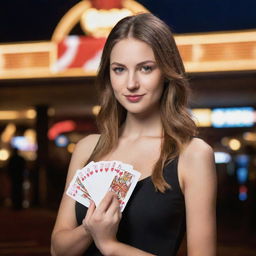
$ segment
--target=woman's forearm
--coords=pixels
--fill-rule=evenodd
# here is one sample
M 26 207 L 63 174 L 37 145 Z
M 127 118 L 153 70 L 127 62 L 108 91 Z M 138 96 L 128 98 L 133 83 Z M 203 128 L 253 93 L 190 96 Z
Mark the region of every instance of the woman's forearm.
M 102 252 L 105 256 L 128 256 L 132 255 L 141 256 L 153 256 L 153 254 L 149 253 L 146 252 L 131 246 L 120 242 L 116 241 L 105 246 L 105 247 Z
M 54 256 L 75 256 L 82 255 L 86 250 L 92 242 L 92 239 L 89 233 L 88 234 L 82 225 L 81 225 L 72 230 L 62 230 L 58 231 L 52 235 L 51 244 L 51 255 Z

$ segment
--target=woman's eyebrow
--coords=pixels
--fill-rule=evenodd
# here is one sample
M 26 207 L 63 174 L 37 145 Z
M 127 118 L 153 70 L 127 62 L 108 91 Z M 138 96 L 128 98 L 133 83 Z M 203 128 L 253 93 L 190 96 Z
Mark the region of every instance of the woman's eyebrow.
M 147 61 L 143 61 L 141 62 L 136 64 L 136 66 L 140 66 L 145 64 L 149 64 L 150 63 L 155 64 L 156 62 L 152 60 L 145 60 Z M 111 65 L 113 65 L 126 66 L 124 64 L 116 62 L 112 62 Z
M 125 65 L 117 62 L 113 62 L 113 63 L 110 64 L 112 65 L 125 66 Z

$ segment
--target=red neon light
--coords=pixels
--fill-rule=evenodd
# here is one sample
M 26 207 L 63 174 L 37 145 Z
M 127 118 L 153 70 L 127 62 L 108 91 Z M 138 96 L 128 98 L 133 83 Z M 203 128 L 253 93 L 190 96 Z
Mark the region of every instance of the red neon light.
M 49 129 L 48 133 L 48 137 L 50 140 L 54 140 L 57 136 L 65 132 L 69 132 L 75 130 L 76 127 L 76 123 L 74 121 L 70 120 L 65 120 L 67 121 L 62 121 L 55 124 Z

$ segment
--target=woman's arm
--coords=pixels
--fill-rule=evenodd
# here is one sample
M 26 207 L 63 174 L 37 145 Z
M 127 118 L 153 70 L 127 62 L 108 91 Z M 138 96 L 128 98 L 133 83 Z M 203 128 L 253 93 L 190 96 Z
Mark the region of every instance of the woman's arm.
M 186 208 L 187 234 L 187 240 L 188 256 L 216 256 L 216 174 L 214 156 L 213 152 L 210 146 L 200 139 L 193 139 L 191 142 L 181 155 L 179 162 L 179 167 L 183 188 L 185 198 Z
M 74 256 L 83 254 L 90 245 L 92 241 L 91 235 L 86 231 L 83 225 L 77 226 L 77 223 L 75 213 L 75 201 L 69 197 L 64 192 L 58 213 L 55 225 L 52 233 L 51 244 L 51 254 L 55 256 L 64 255 L 70 255 Z M 65 189 L 65 192 L 77 169 L 82 167 L 81 165 L 88 159 L 92 151 L 98 140 L 99 135 L 90 135 L 78 142 L 72 156 L 68 172 Z
M 123 243 L 118 242 L 110 244 L 108 248 L 107 247 L 104 255 L 107 256 L 129 256 L 133 255 L 140 256 L 153 256 L 153 254 L 148 253 L 144 251 L 140 250 L 136 248 Z

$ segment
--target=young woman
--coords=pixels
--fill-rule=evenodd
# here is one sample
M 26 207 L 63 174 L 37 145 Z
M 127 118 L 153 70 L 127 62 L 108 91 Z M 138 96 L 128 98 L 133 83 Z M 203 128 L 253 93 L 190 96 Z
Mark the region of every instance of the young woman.
M 167 256 L 176 255 L 186 228 L 188 256 L 212 256 L 216 254 L 215 202 L 216 198 L 216 176 L 212 149 L 202 140 L 196 137 L 196 128 L 187 110 L 187 82 L 183 65 L 172 34 L 166 24 L 150 13 L 123 18 L 112 30 L 105 45 L 98 75 L 98 83 L 101 95 L 101 110 L 97 118 L 100 134 L 90 135 L 78 142 L 72 157 L 67 178 L 67 186 L 78 168 L 91 161 L 110 160 L 119 160 L 132 165 L 137 170 L 141 172 L 141 177 L 123 213 L 120 213 L 118 201 L 113 193 L 108 192 L 97 208 L 92 201 L 88 209 L 70 198 L 64 192 L 55 226 L 52 235 L 52 255 L 98 255 L 135 256 L 152 255 Z

